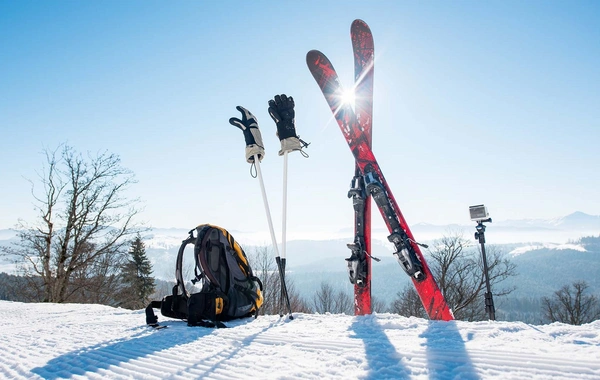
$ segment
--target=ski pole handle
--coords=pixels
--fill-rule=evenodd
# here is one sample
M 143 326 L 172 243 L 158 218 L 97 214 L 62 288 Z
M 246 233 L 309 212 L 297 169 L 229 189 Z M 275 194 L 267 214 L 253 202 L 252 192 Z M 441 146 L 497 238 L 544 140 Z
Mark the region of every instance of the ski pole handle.
M 262 160 L 265 154 L 263 141 L 258 125 L 257 118 L 248 110 L 241 106 L 237 106 L 236 109 L 242 113 L 242 119 L 233 117 L 228 120 L 230 124 L 237 127 L 243 131 L 246 144 L 245 154 L 247 163 L 251 163 L 255 162 L 255 157 L 258 157 L 258 161 Z

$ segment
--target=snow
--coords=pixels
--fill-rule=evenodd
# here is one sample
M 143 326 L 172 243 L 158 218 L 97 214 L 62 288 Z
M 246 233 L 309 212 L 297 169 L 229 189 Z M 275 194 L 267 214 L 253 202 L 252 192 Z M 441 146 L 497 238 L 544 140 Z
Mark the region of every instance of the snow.
M 366 316 L 295 314 L 293 320 L 276 316 L 264 316 L 228 322 L 228 329 L 190 328 L 182 321 L 168 319 L 159 315 L 159 321 L 168 328 L 158 330 L 145 326 L 144 310 L 133 311 L 98 305 L 16 303 L 0 300 L 0 317 L 3 325 L 0 342 L 0 378 L 15 379 L 55 379 L 60 378 L 93 379 L 245 379 L 250 378 L 271 379 L 529 379 L 600 379 L 600 320 L 580 327 L 557 323 L 537 326 L 518 322 L 445 322 L 403 317 L 392 314 L 377 314 Z
M 542 244 L 533 244 L 520 247 L 516 248 L 509 253 L 511 255 L 516 256 L 530 251 L 543 249 L 562 250 L 573 250 L 582 252 L 586 252 L 585 247 L 580 244 L 575 244 L 569 243 L 563 244 L 547 243 Z

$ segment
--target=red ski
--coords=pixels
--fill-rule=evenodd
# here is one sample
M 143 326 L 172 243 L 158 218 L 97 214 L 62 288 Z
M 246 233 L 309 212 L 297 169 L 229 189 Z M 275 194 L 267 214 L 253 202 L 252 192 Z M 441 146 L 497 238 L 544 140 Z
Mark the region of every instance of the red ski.
M 353 179 L 349 196 L 353 198 L 353 203 L 355 210 L 355 236 L 354 243 L 349 246 L 353 255 L 348 261 L 349 268 L 351 275 L 351 281 L 354 285 L 354 297 L 355 315 L 372 314 L 371 299 L 371 198 L 367 196 L 364 190 L 364 180 L 358 164 L 355 164 L 355 175 Z M 353 50 L 355 71 L 355 111 L 358 123 L 368 141 L 368 146 L 372 148 L 372 121 L 373 99 L 374 57 L 374 43 L 371 31 L 367 24 L 361 20 L 355 20 L 351 26 L 351 38 Z M 351 268 L 353 256 L 363 268 Z M 353 281 L 352 275 L 362 278 Z M 364 273 L 357 274 L 358 270 Z
M 363 126 L 359 121 L 350 104 L 341 102 L 344 92 L 336 72 L 328 58 L 322 53 L 316 50 L 311 50 L 307 55 L 307 64 L 328 103 L 353 154 L 357 165 L 364 179 L 367 195 L 371 195 L 375 201 L 391 234 L 388 238 L 396 247 L 396 256 L 401 266 L 412 279 L 416 290 L 430 319 L 435 320 L 452 320 L 453 316 L 421 252 L 418 244 L 415 240 L 405 220 L 385 179 L 371 148 L 370 123 L 369 119 L 369 134 L 365 133 Z

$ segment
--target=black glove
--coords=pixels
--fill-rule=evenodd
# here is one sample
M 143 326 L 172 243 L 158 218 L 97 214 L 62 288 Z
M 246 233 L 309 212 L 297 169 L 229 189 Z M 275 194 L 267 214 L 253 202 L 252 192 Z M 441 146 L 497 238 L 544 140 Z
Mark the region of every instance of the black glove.
M 302 149 L 302 145 L 296 133 L 295 126 L 295 113 L 294 108 L 295 104 L 293 98 L 289 97 L 284 94 L 274 96 L 274 100 L 269 100 L 269 106 L 268 111 L 270 115 L 275 122 L 277 127 L 277 135 L 281 143 L 281 149 L 278 155 L 282 155 L 286 152 Z
M 257 155 L 260 162 L 264 156 L 264 148 L 261 135 L 256 117 L 249 111 L 241 106 L 237 106 L 236 109 L 242 113 L 242 119 L 233 117 L 229 119 L 229 123 L 239 128 L 243 131 L 246 144 L 246 160 L 250 163 L 254 162 L 254 156 Z
M 268 100 L 269 108 L 268 110 L 270 115 L 275 122 L 277 127 L 277 134 L 280 140 L 291 137 L 297 137 L 295 129 L 295 113 L 294 108 L 295 104 L 292 96 L 288 97 L 284 94 L 280 95 L 276 95 L 273 100 Z

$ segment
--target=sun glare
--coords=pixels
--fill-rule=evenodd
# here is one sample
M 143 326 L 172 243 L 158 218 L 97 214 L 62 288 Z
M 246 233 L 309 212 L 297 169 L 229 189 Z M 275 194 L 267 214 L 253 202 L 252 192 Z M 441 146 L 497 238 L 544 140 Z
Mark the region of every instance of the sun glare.
M 341 95 L 341 99 L 344 104 L 349 104 L 354 107 L 355 99 L 354 89 L 350 89 L 348 90 L 344 90 Z

